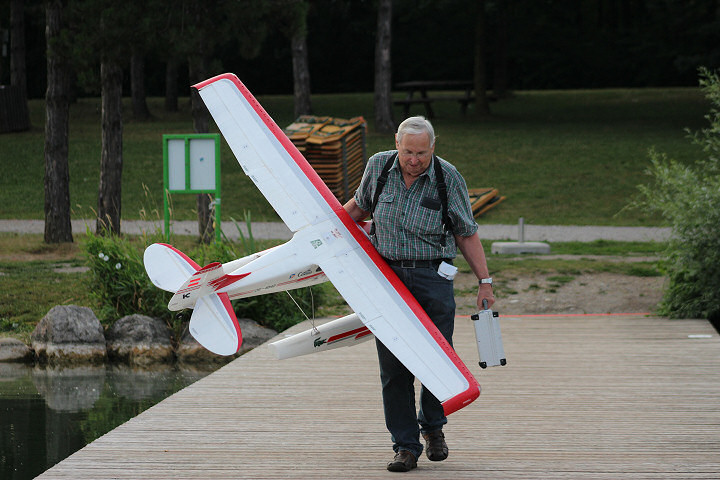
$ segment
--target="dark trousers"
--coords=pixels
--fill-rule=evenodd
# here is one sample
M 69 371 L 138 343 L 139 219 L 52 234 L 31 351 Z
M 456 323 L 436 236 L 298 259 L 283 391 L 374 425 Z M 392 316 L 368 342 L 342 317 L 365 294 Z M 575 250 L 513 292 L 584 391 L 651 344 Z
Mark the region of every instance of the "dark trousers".
M 447 421 L 441 403 L 423 385 L 421 389 L 419 413 L 416 414 L 414 380 L 414 375 L 380 342 L 376 340 L 381 375 L 383 402 L 386 425 L 392 437 L 394 451 L 408 450 L 418 459 L 424 447 L 419 440 L 420 432 L 425 433 L 440 430 Z M 443 335 L 451 344 L 454 327 L 455 306 L 453 282 L 440 277 L 434 268 L 404 268 L 392 266 L 395 272 L 410 291 Z

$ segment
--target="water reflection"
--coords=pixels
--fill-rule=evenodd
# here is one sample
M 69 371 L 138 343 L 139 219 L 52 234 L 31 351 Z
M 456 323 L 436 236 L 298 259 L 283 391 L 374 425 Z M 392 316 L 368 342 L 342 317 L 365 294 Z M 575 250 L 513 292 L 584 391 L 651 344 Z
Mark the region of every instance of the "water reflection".
M 44 398 L 48 408 L 57 412 L 77 412 L 92 408 L 100 397 L 105 381 L 106 370 L 104 366 L 84 366 L 58 369 L 54 368 L 33 368 L 31 374 L 33 383 L 40 395 Z
M 123 366 L 90 366 L 58 369 L 33 367 L 25 365 L 0 363 L 0 479 L 17 480 L 31 479 L 92 441 L 170 395 L 210 373 L 216 367 L 185 369 L 165 365 L 150 369 L 140 369 Z

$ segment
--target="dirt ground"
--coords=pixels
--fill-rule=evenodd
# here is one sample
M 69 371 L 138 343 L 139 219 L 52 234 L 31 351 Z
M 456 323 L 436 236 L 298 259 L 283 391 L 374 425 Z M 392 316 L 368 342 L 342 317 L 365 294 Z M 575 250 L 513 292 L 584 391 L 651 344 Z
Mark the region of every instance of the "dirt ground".
M 639 277 L 605 273 L 596 273 L 560 278 L 556 275 L 535 275 L 509 279 L 495 278 L 496 302 L 493 309 L 503 315 L 540 314 L 624 313 L 652 313 L 661 298 L 665 281 L 665 277 Z M 457 315 L 467 315 L 475 312 L 476 295 L 468 293 L 456 295 Z M 470 291 L 477 282 L 473 274 L 459 274 L 455 280 L 456 290 Z

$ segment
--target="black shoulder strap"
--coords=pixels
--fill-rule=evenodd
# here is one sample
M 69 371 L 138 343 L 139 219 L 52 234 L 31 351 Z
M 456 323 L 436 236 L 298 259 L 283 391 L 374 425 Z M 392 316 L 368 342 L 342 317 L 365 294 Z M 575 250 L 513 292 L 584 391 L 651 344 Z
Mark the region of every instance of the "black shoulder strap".
M 396 151 L 387 161 L 384 166 L 379 177 L 378 177 L 370 212 L 370 219 L 372 220 L 374 211 L 375 211 L 380 195 L 386 184 L 390 168 L 391 168 L 398 154 Z M 372 221 L 370 235 L 374 235 L 375 231 L 375 223 Z
M 445 182 L 441 164 L 439 159 L 433 154 L 433 161 L 438 191 L 442 207 L 442 212 L 443 234 L 441 240 L 441 245 L 445 245 L 446 239 L 446 234 L 452 232 L 453 228 L 452 222 L 449 216 L 448 209 L 447 187 Z

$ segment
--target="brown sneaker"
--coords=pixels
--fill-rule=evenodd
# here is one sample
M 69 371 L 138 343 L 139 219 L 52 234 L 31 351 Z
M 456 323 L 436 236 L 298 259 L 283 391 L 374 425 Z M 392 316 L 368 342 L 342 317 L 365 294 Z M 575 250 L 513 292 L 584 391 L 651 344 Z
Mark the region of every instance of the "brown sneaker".
M 394 472 L 406 472 L 411 470 L 417 467 L 417 462 L 416 458 L 413 454 L 406 450 L 401 450 L 397 452 L 393 460 L 387 464 L 387 470 Z
M 423 437 L 426 442 L 426 454 L 429 460 L 434 461 L 444 461 L 448 456 L 448 448 L 445 440 L 444 433 L 440 430 L 428 433 L 423 433 Z

